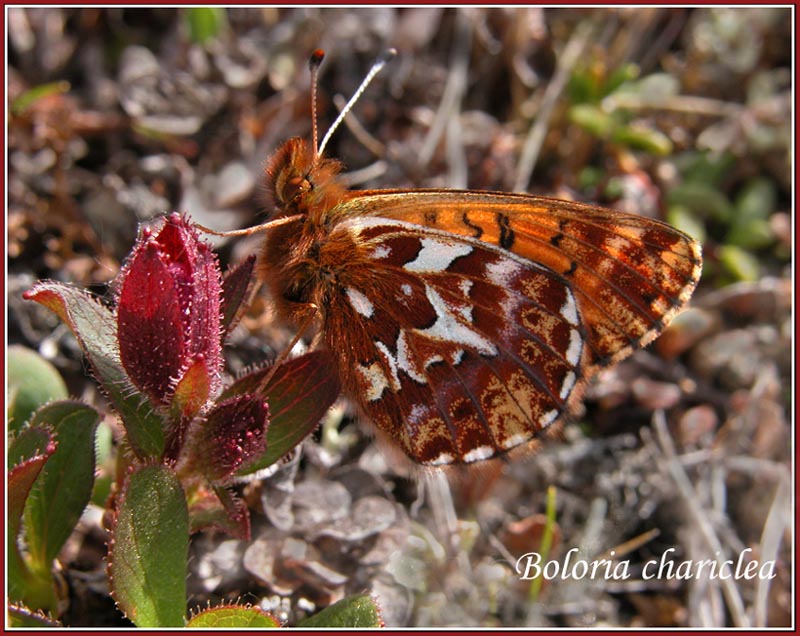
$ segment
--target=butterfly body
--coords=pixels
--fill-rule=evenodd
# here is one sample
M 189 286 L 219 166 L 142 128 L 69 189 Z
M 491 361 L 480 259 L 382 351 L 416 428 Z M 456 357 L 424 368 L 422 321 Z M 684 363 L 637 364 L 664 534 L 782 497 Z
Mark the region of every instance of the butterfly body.
M 274 155 L 267 168 L 268 181 L 279 215 L 293 218 L 268 232 L 260 270 L 282 319 L 299 326 L 314 318 L 318 321 L 318 345 L 332 351 L 344 389 L 381 433 L 418 463 L 429 465 L 469 464 L 535 445 L 578 397 L 579 387 L 595 369 L 613 363 L 652 340 L 689 298 L 701 271 L 700 248 L 693 240 L 662 222 L 585 205 L 527 195 L 474 191 L 432 190 L 388 190 L 348 191 L 338 178 L 339 162 L 318 157 L 306 142 L 293 138 Z

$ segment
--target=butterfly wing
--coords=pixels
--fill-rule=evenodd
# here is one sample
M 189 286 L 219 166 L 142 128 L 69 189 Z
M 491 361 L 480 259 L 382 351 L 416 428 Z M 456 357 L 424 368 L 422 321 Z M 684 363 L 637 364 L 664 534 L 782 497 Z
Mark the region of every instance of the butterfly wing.
M 688 300 L 700 278 L 702 263 L 700 245 L 686 235 L 661 221 L 584 204 L 535 196 L 473 191 L 424 190 L 411 192 L 386 190 L 356 193 L 358 213 L 364 215 L 374 214 L 477 239 L 539 264 L 561 275 L 576 297 L 589 351 L 585 366 L 605 366 L 621 359 L 653 340 Z
M 434 465 L 469 463 L 497 456 L 520 446 L 536 444 L 541 433 L 567 409 L 580 380 L 596 366 L 610 364 L 651 340 L 688 299 L 700 275 L 700 249 L 690 238 L 662 223 L 641 217 L 538 197 L 453 191 L 355 193 L 345 205 L 330 235 L 331 244 L 351 244 L 356 251 L 338 276 L 338 292 L 330 295 L 323 332 L 328 348 L 338 355 L 343 384 L 378 428 L 393 438 L 418 463 Z
M 370 420 L 398 443 L 418 463 L 434 465 L 472 462 L 487 459 L 532 441 L 564 411 L 579 379 L 585 340 L 574 295 L 560 274 L 482 241 L 395 220 L 359 217 L 341 223 L 331 232 L 329 244 L 341 245 L 349 237 L 357 251 L 337 275 L 338 292 L 330 293 L 324 312 L 323 336 L 329 349 L 338 357 L 339 372 L 347 392 L 358 401 Z

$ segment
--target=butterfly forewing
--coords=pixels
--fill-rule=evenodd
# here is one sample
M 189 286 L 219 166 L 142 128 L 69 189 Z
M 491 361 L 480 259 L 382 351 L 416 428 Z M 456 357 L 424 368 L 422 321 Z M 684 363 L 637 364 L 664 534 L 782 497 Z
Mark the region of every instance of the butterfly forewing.
M 359 196 L 359 214 L 375 214 L 478 239 L 542 265 L 559 274 L 576 296 L 591 355 L 586 365 L 605 365 L 618 360 L 653 339 L 671 318 L 688 300 L 700 276 L 701 260 L 699 245 L 686 235 L 659 221 L 582 204 L 526 195 L 460 191 L 380 191 Z
M 556 272 L 481 241 L 399 221 L 360 217 L 340 223 L 329 236 L 332 242 L 354 241 L 354 266 L 341 274 L 342 292 L 331 297 L 324 332 L 328 346 L 339 356 L 342 379 L 370 419 L 419 463 L 436 465 L 484 460 L 531 441 L 563 412 L 579 377 L 584 342 L 574 295 Z

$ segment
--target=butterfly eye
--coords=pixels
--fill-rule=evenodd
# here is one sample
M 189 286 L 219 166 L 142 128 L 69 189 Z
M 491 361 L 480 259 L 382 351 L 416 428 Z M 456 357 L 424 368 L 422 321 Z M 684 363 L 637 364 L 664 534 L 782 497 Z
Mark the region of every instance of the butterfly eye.
M 298 177 L 293 177 L 286 182 L 283 191 L 283 199 L 288 203 L 295 202 L 299 197 L 313 189 L 313 185 L 307 176 L 296 176 Z

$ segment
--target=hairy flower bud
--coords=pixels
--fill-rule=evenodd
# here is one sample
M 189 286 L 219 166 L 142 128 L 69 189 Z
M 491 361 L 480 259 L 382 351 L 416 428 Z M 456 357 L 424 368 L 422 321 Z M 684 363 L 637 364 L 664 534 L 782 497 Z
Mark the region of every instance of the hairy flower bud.
M 172 405 L 174 399 L 180 402 L 177 407 L 187 415 L 198 411 L 218 387 L 222 363 L 221 348 L 221 275 L 216 258 L 208 245 L 200 240 L 196 231 L 183 216 L 173 212 L 157 230 L 143 230 L 131 257 L 119 278 L 117 317 L 120 357 L 125 370 L 135 386 L 148 395 L 155 404 Z

